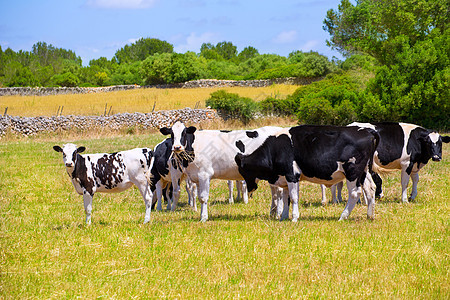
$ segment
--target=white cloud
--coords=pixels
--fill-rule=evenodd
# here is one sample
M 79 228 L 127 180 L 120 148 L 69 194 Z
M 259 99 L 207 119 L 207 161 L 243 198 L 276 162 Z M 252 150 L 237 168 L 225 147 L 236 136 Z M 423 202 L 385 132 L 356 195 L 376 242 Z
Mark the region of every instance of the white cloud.
M 308 41 L 300 47 L 300 50 L 304 51 L 302 52 L 307 52 L 313 50 L 319 43 L 319 41 L 317 40 L 310 40 Z
M 203 43 L 207 43 L 209 42 L 214 44 L 218 39 L 218 38 L 217 34 L 210 32 L 206 32 L 198 36 L 197 35 L 196 33 L 192 33 L 188 36 L 179 44 L 174 46 L 174 51 L 179 53 L 183 53 L 187 51 L 190 51 L 199 52 L 200 48 Z M 179 40 L 179 37 L 176 38 Z
M 139 9 L 148 8 L 154 5 L 157 1 L 158 0 L 87 0 L 86 3 L 89 6 L 98 8 L 115 9 Z
M 278 34 L 273 40 L 276 43 L 281 44 L 290 43 L 294 42 L 297 38 L 297 32 L 294 30 L 290 30 L 292 31 L 284 31 Z

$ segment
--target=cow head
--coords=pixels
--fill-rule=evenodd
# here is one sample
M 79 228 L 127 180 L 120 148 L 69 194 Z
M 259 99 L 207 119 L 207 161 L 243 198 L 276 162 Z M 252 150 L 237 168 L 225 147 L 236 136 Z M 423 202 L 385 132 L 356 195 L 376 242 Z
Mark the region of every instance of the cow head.
M 72 168 L 75 166 L 76 162 L 77 153 L 81 153 L 85 151 L 85 147 L 78 147 L 74 144 L 69 143 L 62 146 L 64 147 L 62 148 L 56 145 L 52 148 L 57 152 L 62 152 L 63 154 L 63 160 L 67 168 Z
M 171 134 L 171 138 L 173 142 L 172 145 L 172 151 L 176 152 L 193 151 L 192 144 L 194 140 L 194 132 L 196 131 L 196 127 L 193 126 L 187 127 L 180 121 L 176 121 L 171 128 L 164 127 L 159 130 L 164 135 Z
M 450 142 L 450 137 L 446 136 L 441 136 L 436 132 L 432 132 L 420 138 L 422 145 L 422 146 L 428 157 L 429 157 L 434 161 L 441 161 L 442 159 L 442 142 L 446 143 Z

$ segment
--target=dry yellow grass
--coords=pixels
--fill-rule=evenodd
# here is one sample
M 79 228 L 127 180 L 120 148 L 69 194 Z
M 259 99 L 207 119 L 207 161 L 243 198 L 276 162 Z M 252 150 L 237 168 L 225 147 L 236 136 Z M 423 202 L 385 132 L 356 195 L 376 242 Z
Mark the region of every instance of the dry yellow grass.
M 207 88 L 181 89 L 159 89 L 153 88 L 93 94 L 80 94 L 45 96 L 6 96 L 0 97 L 0 109 L 2 113 L 7 106 L 8 108 L 8 114 L 14 116 L 47 116 L 56 115 L 59 107 L 64 106 L 62 115 L 104 115 L 106 103 L 107 105 L 107 113 L 113 114 L 127 112 L 139 112 L 146 113 L 152 111 L 155 104 L 155 110 L 167 110 L 188 107 L 194 108 L 198 102 L 198 108 L 205 108 L 205 101 L 211 93 L 220 89 L 259 101 L 271 96 L 275 96 L 283 98 L 293 93 L 300 86 L 294 85 L 273 85 L 268 87 L 255 88 L 243 87 Z

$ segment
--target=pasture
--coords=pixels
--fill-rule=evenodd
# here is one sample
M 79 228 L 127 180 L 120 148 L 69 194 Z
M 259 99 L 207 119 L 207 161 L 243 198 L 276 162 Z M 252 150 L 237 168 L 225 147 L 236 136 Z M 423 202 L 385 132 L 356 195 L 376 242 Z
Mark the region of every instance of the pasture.
M 366 220 L 366 206 L 357 205 L 347 221 L 337 222 L 345 204 L 320 206 L 320 186 L 306 183 L 300 184 L 300 218 L 298 223 L 276 221 L 269 217 L 270 193 L 268 185 L 262 182 L 247 205 L 242 202 L 228 205 L 226 181 L 212 181 L 209 205 L 210 220 L 200 224 L 200 212 L 194 212 L 187 204 L 187 195 L 183 189 L 177 212 L 152 212 L 150 224 L 143 225 L 144 203 L 136 187 L 119 194 L 95 194 L 93 204 L 92 225 L 86 227 L 82 196 L 76 193 L 66 173 L 61 154 L 53 151 L 52 146 L 70 142 L 87 147 L 86 153 L 111 152 L 139 147 L 152 147 L 165 137 L 153 130 L 123 133 L 94 131 L 87 135 L 74 132 L 44 134 L 38 137 L 25 138 L 8 135 L 2 138 L 0 145 L 0 298 L 10 299 L 23 298 L 190 298 L 208 299 L 269 298 L 399 298 L 448 299 L 450 295 L 449 274 L 449 252 L 450 144 L 444 144 L 442 162 L 431 162 L 420 172 L 419 195 L 414 203 L 400 204 L 400 173 L 395 172 L 384 179 L 384 198 L 377 202 L 374 222 Z M 34 116 L 55 114 L 59 104 L 65 106 L 63 114 L 95 115 L 103 113 L 105 103 L 112 106 L 112 112 L 149 112 L 156 100 L 156 109 L 169 109 L 194 106 L 199 100 L 201 108 L 213 89 L 192 89 L 166 90 L 147 89 L 100 94 L 35 97 L 1 97 L 0 110 L 8 105 L 10 115 Z M 229 88 L 225 90 L 258 100 L 272 94 L 284 97 L 296 89 L 292 86 L 273 86 L 266 88 Z M 266 125 L 294 125 L 291 119 L 254 120 L 249 126 L 253 128 Z M 243 126 L 237 122 L 211 122 L 199 127 L 229 129 Z
M 270 97 L 284 98 L 293 93 L 300 86 L 296 85 L 277 85 L 275 84 L 267 87 L 256 87 L 254 88 L 242 87 L 209 88 L 169 89 L 145 88 L 132 90 L 103 93 L 58 95 L 50 96 L 4 96 L 0 98 L 0 109 L 2 114 L 7 106 L 9 115 L 29 117 L 36 116 L 49 116 L 56 115 L 59 108 L 63 106 L 63 115 L 102 115 L 106 112 L 112 114 L 129 112 L 130 113 L 138 112 L 145 113 L 152 112 L 153 108 L 156 110 L 166 110 L 177 109 L 187 107 L 193 108 L 197 105 L 198 108 L 205 108 L 205 101 L 211 93 L 221 89 L 231 93 L 237 93 L 243 97 L 248 97 L 256 101 L 260 101 Z
M 77 137 L 5 138 L 0 144 L 0 298 L 10 299 L 25 298 L 195 298 L 203 299 L 274 298 L 399 298 L 448 299 L 450 295 L 449 276 L 449 253 L 450 144 L 444 144 L 443 159 L 440 163 L 431 162 L 420 172 L 419 195 L 414 203 L 400 204 L 400 173 L 395 172 L 384 179 L 384 198 L 377 203 L 374 221 L 366 220 L 366 206 L 357 205 L 347 221 L 337 222 L 345 204 L 320 206 L 320 186 L 306 183 L 300 184 L 300 218 L 298 223 L 282 222 L 269 218 L 270 192 L 266 184 L 261 184 L 247 205 L 241 202 L 228 205 L 226 181 L 213 181 L 209 205 L 210 221 L 199 223 L 200 212 L 194 212 L 187 204 L 187 195 L 183 189 L 179 208 L 174 212 L 152 212 L 150 224 L 143 225 L 144 205 L 138 190 L 134 187 L 120 194 L 96 194 L 93 203 L 92 226 L 86 226 L 82 197 L 76 193 L 66 173 L 60 154 L 53 151 L 51 146 L 69 141 L 87 147 L 86 153 L 109 152 L 154 145 L 163 139 L 162 134 L 142 133 L 136 135 Z

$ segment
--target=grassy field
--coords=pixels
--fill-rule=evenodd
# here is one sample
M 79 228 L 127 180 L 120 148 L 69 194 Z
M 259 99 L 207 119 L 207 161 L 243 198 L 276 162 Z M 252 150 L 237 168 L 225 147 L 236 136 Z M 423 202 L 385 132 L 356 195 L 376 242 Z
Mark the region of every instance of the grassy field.
M 273 85 L 268 87 L 255 88 L 241 87 L 213 88 L 173 89 L 159 89 L 153 88 L 103 93 L 87 94 L 58 95 L 54 96 L 6 96 L 0 97 L 0 111 L 2 115 L 6 107 L 8 107 L 8 114 L 14 116 L 47 116 L 56 115 L 59 107 L 63 106 L 63 115 L 101 115 L 105 113 L 105 105 L 107 114 L 111 108 L 110 114 L 129 112 L 140 112 L 144 113 L 151 112 L 155 105 L 155 110 L 167 110 L 188 107 L 194 108 L 198 102 L 198 108 L 205 108 L 205 101 L 212 92 L 222 89 L 232 93 L 236 93 L 244 97 L 249 97 L 257 101 L 262 100 L 270 96 L 283 98 L 293 93 L 299 86 L 295 85 Z
M 241 203 L 227 204 L 227 182 L 213 181 L 210 200 L 210 221 L 199 223 L 199 212 L 193 212 L 186 204 L 186 193 L 182 192 L 181 204 L 176 212 L 153 212 L 150 224 L 143 225 L 144 205 L 137 188 L 118 194 L 96 194 L 93 204 L 92 226 L 85 226 L 82 197 L 75 193 L 64 168 L 60 154 L 52 150 L 53 145 L 70 141 L 47 138 L 3 139 L 0 145 L 0 299 L 34 298 L 106 298 L 110 299 L 137 298 L 259 299 L 264 298 L 355 298 L 446 299 L 450 298 L 449 277 L 449 251 L 450 145 L 444 145 L 443 161 L 439 163 L 430 162 L 421 173 L 419 195 L 414 203 L 400 204 L 400 173 L 391 174 L 384 182 L 385 198 L 377 203 L 375 221 L 366 220 L 366 207 L 358 205 L 347 221 L 337 222 L 345 204 L 320 206 L 320 186 L 302 183 L 300 193 L 300 219 L 298 223 L 280 222 L 269 218 L 270 193 L 267 185 L 261 184 L 247 205 Z M 87 147 L 87 153 L 115 151 L 153 145 L 164 138 L 159 134 L 142 134 L 78 139 L 71 141 Z

